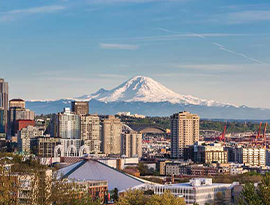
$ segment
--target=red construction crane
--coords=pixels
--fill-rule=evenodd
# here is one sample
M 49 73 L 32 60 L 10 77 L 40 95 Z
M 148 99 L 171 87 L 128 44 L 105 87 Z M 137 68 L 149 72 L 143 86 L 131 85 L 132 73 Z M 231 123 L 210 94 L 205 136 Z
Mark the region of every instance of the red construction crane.
M 256 140 L 255 144 L 257 145 L 257 142 L 260 137 L 261 130 L 262 124 L 262 122 L 260 122 L 259 126 L 259 130 L 257 135 L 256 136 Z
M 224 129 L 224 130 L 221 136 L 220 137 L 220 141 L 224 141 L 225 143 L 225 135 L 227 126 L 225 124 Z
M 263 136 L 264 140 L 264 147 L 266 150 L 267 145 L 266 134 L 266 132 L 268 124 L 266 121 L 264 128 Z

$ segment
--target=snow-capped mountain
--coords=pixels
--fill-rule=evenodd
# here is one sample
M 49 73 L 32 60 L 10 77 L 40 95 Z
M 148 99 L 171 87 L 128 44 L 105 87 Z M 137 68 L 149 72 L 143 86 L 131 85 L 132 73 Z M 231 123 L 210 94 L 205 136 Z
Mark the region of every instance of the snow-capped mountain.
M 137 113 L 149 116 L 167 116 L 180 111 L 189 111 L 198 115 L 203 118 L 230 119 L 270 119 L 270 109 L 251 108 L 244 106 L 240 106 L 240 107 L 225 103 L 221 103 L 216 101 L 200 99 L 189 95 L 183 95 L 176 93 L 150 78 L 142 76 L 137 76 L 130 79 L 112 90 L 101 89 L 95 93 L 74 98 L 51 100 L 30 101 L 26 102 L 26 106 L 38 114 L 56 113 L 62 111 L 64 107 L 69 107 L 72 100 L 89 101 L 89 105 L 90 113 L 107 114 L 115 114 L 118 112 L 128 111 L 132 113 Z
M 183 104 L 187 105 L 190 104 L 194 105 L 215 106 L 228 106 L 229 104 L 222 103 L 211 100 L 209 101 L 204 99 L 200 99 L 189 95 L 182 95 L 174 92 L 151 78 L 143 76 L 135 76 L 117 87 L 111 90 L 100 89 L 99 91 L 93 94 L 89 95 L 85 95 L 74 99 L 75 100 L 86 100 L 88 101 L 92 99 L 107 103 L 110 102 L 169 102 L 175 104 Z

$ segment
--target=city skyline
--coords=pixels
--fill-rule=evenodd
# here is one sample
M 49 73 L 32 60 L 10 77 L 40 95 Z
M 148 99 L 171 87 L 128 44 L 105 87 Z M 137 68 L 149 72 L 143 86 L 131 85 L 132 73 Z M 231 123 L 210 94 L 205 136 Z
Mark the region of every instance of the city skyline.
M 270 96 L 263 88 L 267 88 L 270 84 L 268 80 L 269 72 L 268 48 L 270 43 L 269 35 L 269 3 L 261 3 L 252 0 L 246 1 L 209 1 L 199 2 L 198 0 L 168 1 L 134 0 L 130 1 L 119 0 L 107 1 L 45 1 L 41 0 L 22 2 L 17 0 L 13 3 L 6 1 L 2 2 L 0 17 L 0 26 L 1 30 L 0 39 L 0 62 L 1 76 L 9 83 L 10 91 L 10 99 L 19 97 L 27 100 L 34 99 L 55 99 L 73 97 L 95 93 L 99 88 L 112 89 L 124 81 L 136 75 L 148 76 L 160 82 L 167 87 L 180 94 L 188 94 L 201 98 L 239 105 L 246 105 L 252 107 L 270 108 L 268 103 Z

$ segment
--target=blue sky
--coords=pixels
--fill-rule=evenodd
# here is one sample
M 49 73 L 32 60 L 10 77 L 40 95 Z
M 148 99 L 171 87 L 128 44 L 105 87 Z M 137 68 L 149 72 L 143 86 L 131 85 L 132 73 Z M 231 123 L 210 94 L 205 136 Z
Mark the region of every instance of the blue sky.
M 215 0 L 70 0 L 0 0 L 0 77 L 4 77 L 10 84 L 10 97 L 20 97 L 26 99 L 52 99 L 78 96 L 95 92 L 102 87 L 106 89 L 111 89 L 128 79 L 136 75 L 143 75 L 153 78 L 174 91 L 183 94 L 189 94 L 197 97 L 216 100 L 241 105 L 270 108 L 270 94 L 269 90 L 270 64 L 269 54 L 270 42 L 270 1 L 246 0 L 229 0 L 223 1 Z

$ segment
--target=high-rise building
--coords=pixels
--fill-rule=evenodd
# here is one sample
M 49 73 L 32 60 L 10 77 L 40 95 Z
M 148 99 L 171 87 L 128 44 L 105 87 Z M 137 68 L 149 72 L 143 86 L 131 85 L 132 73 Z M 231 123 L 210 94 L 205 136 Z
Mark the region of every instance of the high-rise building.
M 8 83 L 4 81 L 5 80 L 1 78 L 0 81 L 0 107 L 3 108 L 3 123 L 2 127 L 3 125 L 6 129 L 6 127 L 8 120 L 7 118 L 8 114 L 8 96 L 9 90 Z
M 180 113 L 173 114 L 171 117 L 171 157 L 174 158 L 183 158 L 184 156 L 184 148 L 189 145 L 193 145 L 195 142 L 199 140 L 199 121 L 200 119 L 198 115 L 192 114 L 188 112 L 178 112 Z
M 99 153 L 101 148 L 100 145 L 101 145 L 100 128 L 100 120 L 98 116 L 96 115 L 82 115 L 81 118 L 81 140 L 83 140 L 84 144 L 88 145 L 90 148 L 90 152 Z
M 51 131 L 51 135 L 55 137 L 59 137 L 65 139 L 80 139 L 80 116 L 70 111 L 70 108 L 65 108 L 63 112 L 59 113 L 53 117 L 53 128 Z
M 71 103 L 71 111 L 77 114 L 78 115 L 85 115 L 89 114 L 89 102 L 87 101 L 74 101 L 72 102 Z
M 142 157 L 142 134 L 134 131 L 128 131 L 130 132 L 122 133 L 121 138 L 121 155 L 125 155 L 127 157 L 133 157 L 137 156 L 138 157 Z
M 12 108 L 20 108 L 25 109 L 25 101 L 21 99 L 13 99 L 9 101 L 9 107 Z
M 18 120 L 31 120 L 33 121 L 35 117 L 35 112 L 28 109 L 25 109 L 25 104 L 24 100 L 20 99 L 12 99 L 14 100 L 10 100 L 10 105 L 8 115 L 8 137 L 10 138 L 14 136 L 17 134 L 16 125 Z
M 4 108 L 0 107 L 0 133 L 5 133 L 4 118 Z
M 44 134 L 39 129 L 30 125 L 25 128 L 24 128 L 18 132 L 18 151 L 24 152 L 29 154 L 30 152 L 30 144 L 32 138 L 32 140 L 36 137 L 41 136 Z
M 102 138 L 102 151 L 104 154 L 113 155 L 120 155 L 121 153 L 121 138 L 122 128 L 122 124 L 119 118 L 117 118 L 114 116 L 108 116 L 107 118 L 103 119 L 101 125 L 102 123 L 101 136 L 102 134 L 101 140 Z

